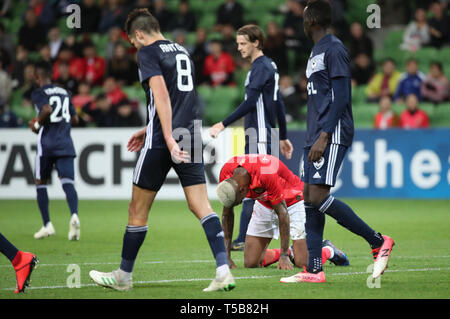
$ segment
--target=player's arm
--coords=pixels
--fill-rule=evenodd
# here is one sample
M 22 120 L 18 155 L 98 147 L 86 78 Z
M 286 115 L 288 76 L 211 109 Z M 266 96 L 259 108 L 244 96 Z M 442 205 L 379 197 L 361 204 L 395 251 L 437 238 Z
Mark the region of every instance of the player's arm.
M 183 162 L 187 162 L 190 160 L 190 156 L 186 151 L 182 151 L 172 135 L 172 111 L 170 98 L 163 76 L 159 75 L 151 77 L 149 81 L 149 85 L 153 93 L 156 110 L 161 124 L 163 134 L 165 141 L 174 161 Z
M 31 121 L 29 122 L 29 126 L 32 131 L 37 134 L 38 133 L 40 128 L 45 122 L 53 111 L 53 109 L 49 104 L 45 104 L 41 109 L 41 111 L 40 111 L 36 121 Z
M 223 130 L 228 126 L 241 118 L 256 108 L 256 104 L 260 94 L 260 91 L 253 89 L 247 89 L 247 99 L 242 102 L 235 111 L 230 114 L 227 118 L 211 127 L 210 132 L 211 137 L 215 138 Z
M 224 233 L 224 238 L 226 251 L 228 259 L 229 266 L 232 268 L 236 268 L 236 266 L 231 258 L 231 253 L 232 237 L 234 225 L 234 211 L 233 207 L 223 207 L 222 216 L 222 225 Z
M 287 137 L 287 133 L 286 116 L 285 106 L 280 90 L 277 93 L 277 108 L 276 106 L 277 113 L 277 117 L 279 129 L 280 148 L 281 152 L 288 160 L 291 158 L 293 151 L 293 147 L 291 143 Z
M 286 204 L 284 200 L 280 201 L 282 202 L 272 206 L 278 216 L 279 221 L 280 239 L 281 243 L 280 252 L 280 259 L 278 265 L 278 269 L 293 269 L 292 265 L 289 259 L 289 253 L 288 255 L 289 250 L 290 232 L 290 221 L 288 212 Z

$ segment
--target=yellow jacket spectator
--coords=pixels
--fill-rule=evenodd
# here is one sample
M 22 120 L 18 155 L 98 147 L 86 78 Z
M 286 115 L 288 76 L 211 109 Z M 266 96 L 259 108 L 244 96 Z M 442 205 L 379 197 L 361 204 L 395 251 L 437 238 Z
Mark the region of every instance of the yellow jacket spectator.
M 383 62 L 382 68 L 382 72 L 377 73 L 373 77 L 369 82 L 365 92 L 369 101 L 377 102 L 382 96 L 393 96 L 397 88 L 401 74 L 399 71 L 395 70 L 395 64 L 392 59 L 388 59 Z

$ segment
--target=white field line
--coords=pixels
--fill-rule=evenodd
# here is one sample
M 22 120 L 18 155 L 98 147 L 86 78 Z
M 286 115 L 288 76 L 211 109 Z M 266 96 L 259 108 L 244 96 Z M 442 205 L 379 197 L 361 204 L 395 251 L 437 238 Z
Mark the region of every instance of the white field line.
M 116 262 L 88 262 L 78 263 L 74 262 L 72 263 L 50 264 L 43 264 L 39 263 L 38 266 L 41 267 L 51 267 L 66 266 L 74 264 L 85 266 L 90 265 L 116 265 L 120 264 L 120 260 Z M 188 260 L 166 261 L 148 261 L 142 262 L 145 264 L 159 264 L 170 263 L 168 264 L 177 263 L 214 263 L 216 262 L 212 259 L 208 260 Z M 440 258 L 450 258 L 450 256 L 395 256 L 395 258 L 402 259 L 419 259 Z M 350 259 L 358 259 L 362 258 L 367 259 L 371 259 L 371 256 L 350 256 Z M 8 268 L 12 266 L 9 264 L 0 265 L 0 268 Z M 244 260 L 233 258 L 233 260 L 238 262 L 242 262 Z
M 188 279 L 172 279 L 145 281 L 140 281 L 132 282 L 135 284 L 144 284 L 161 283 L 182 282 L 205 281 L 209 281 L 213 278 L 192 278 Z M 444 268 L 433 268 L 411 269 L 397 269 L 387 270 L 384 272 L 414 272 L 437 271 L 450 271 L 449 266 Z M 235 277 L 236 280 L 255 279 L 263 279 L 276 277 L 280 277 L 282 275 L 270 275 L 268 276 L 251 276 Z M 66 286 L 62 285 L 58 285 L 56 286 L 46 286 L 32 287 L 28 287 L 27 290 L 44 289 L 57 289 L 66 288 L 71 289 Z M 369 273 L 365 272 L 351 272 L 347 273 L 331 273 L 326 276 L 345 276 L 360 275 L 364 274 L 369 275 Z M 96 284 L 81 284 L 80 287 L 89 287 L 96 286 Z M 13 290 L 16 288 L 2 288 L 1 290 Z

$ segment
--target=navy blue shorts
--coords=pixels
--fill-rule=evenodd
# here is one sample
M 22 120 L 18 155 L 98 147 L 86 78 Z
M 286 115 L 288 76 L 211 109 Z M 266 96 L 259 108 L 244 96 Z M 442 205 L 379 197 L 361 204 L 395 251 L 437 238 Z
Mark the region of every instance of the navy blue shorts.
M 48 180 L 51 176 L 53 168 L 56 168 L 59 178 L 65 178 L 69 179 L 74 180 L 74 157 L 70 156 L 60 157 L 51 157 L 41 156 L 37 155 L 35 165 L 35 178 L 38 180 Z
M 336 178 L 348 148 L 346 146 L 335 144 L 328 144 L 322 157 L 317 162 L 308 163 L 308 156 L 310 149 L 306 147 L 304 151 L 303 163 L 300 175 L 303 182 L 310 184 L 324 185 L 335 186 Z
M 183 187 L 206 183 L 205 176 L 205 172 L 203 158 L 201 163 L 180 163 L 178 164 L 173 162 L 170 153 L 168 149 L 147 149 L 142 150 L 134 171 L 133 178 L 133 184 L 141 188 L 142 188 L 158 192 L 163 184 L 170 169 L 173 168 L 178 176 Z

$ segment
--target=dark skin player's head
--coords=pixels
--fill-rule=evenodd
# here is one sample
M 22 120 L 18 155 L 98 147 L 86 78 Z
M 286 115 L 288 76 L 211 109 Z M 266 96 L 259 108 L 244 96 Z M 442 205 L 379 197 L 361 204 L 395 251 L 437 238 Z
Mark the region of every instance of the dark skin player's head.
M 35 80 L 38 86 L 41 87 L 44 85 L 51 83 L 51 78 L 52 70 L 51 65 L 45 62 L 40 62 L 35 64 Z
M 331 7 L 330 3 L 326 0 L 310 0 L 305 8 L 303 16 L 304 16 L 304 21 L 303 23 L 305 34 L 316 42 L 316 39 L 320 36 L 326 33 L 331 24 L 332 18 L 332 14 Z
M 236 198 L 234 203 L 233 206 L 236 206 L 242 203 L 243 200 L 246 196 L 249 190 L 251 179 L 250 175 L 245 168 L 241 167 L 237 167 L 233 172 L 233 176 L 226 180 L 233 186 L 236 196 Z

